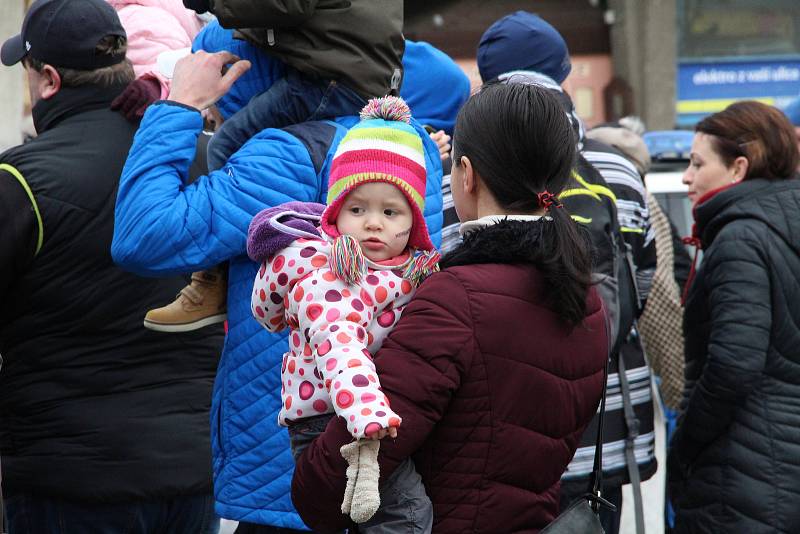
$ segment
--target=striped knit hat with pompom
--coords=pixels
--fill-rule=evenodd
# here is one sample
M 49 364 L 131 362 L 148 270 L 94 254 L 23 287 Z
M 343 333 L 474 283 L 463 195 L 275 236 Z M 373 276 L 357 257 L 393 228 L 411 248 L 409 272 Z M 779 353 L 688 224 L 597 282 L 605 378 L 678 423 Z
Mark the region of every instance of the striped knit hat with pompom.
M 336 219 L 346 196 L 359 185 L 372 182 L 385 182 L 397 186 L 407 198 L 413 215 L 413 224 L 409 240 L 410 247 L 424 251 L 434 250 L 423 215 L 426 189 L 426 176 L 425 157 L 422 140 L 417 132 L 410 124 L 410 110 L 402 98 L 389 96 L 370 100 L 360 113 L 361 121 L 350 129 L 339 144 L 331 165 L 326 210 L 322 213 L 321 228 L 326 234 L 334 238 L 340 235 L 336 226 Z

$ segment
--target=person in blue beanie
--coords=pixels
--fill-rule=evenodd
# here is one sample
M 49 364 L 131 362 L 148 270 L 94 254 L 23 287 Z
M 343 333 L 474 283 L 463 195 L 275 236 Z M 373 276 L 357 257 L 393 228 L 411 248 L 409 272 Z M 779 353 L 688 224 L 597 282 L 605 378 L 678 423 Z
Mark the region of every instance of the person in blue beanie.
M 429 132 L 433 140 L 439 145 L 443 170 L 442 187 L 444 211 L 440 251 L 444 254 L 457 246 L 462 241 L 459 232 L 460 223 L 455 209 L 450 188 L 450 141 L 458 112 L 470 96 L 470 81 L 462 70 L 448 55 L 426 42 L 416 42 L 407 40 L 403 58 L 404 78 L 400 93 L 411 109 L 413 115 Z
M 410 108 L 414 117 L 425 126 L 429 126 L 436 131 L 440 130 L 452 137 L 457 113 L 470 96 L 470 81 L 459 66 L 448 55 L 427 42 L 406 40 L 406 46 L 402 60 L 404 72 L 404 78 L 399 95 L 404 99 Z
M 570 213 L 588 229 L 597 256 L 596 273 L 603 280 L 615 279 L 617 283 L 601 287 L 615 339 L 609 370 L 609 398 L 604 427 L 603 475 L 604 497 L 618 506 L 615 513 L 601 508 L 600 516 L 605 532 L 612 534 L 619 532 L 622 500 L 622 485 L 632 483 L 638 489 L 637 481 L 649 479 L 656 470 L 654 451 L 654 416 L 651 392 L 651 374 L 637 330 L 631 326 L 643 309 L 650 287 L 656 264 L 654 232 L 651 228 L 644 185 L 635 167 L 616 149 L 584 136 L 584 129 L 571 100 L 561 87 L 572 69 L 567 44 L 555 28 L 536 14 L 518 10 L 500 19 L 489 27 L 480 40 L 477 52 L 478 68 L 484 84 L 533 84 L 548 88 L 558 96 L 564 110 L 572 120 L 579 151 L 576 172 L 580 179 L 573 183 L 562 201 Z M 579 448 L 562 479 L 562 509 L 586 491 L 592 466 L 596 435 L 589 431 L 582 436 Z M 621 275 L 613 265 L 623 263 L 631 267 L 630 275 Z M 641 500 L 635 492 L 635 511 L 642 512 Z M 637 526 L 642 520 L 643 513 L 637 513 Z M 627 250 L 618 251 L 619 243 L 624 243 Z M 629 378 L 620 388 L 620 377 Z M 600 216 L 612 218 L 605 222 Z M 636 298 L 628 298 L 632 291 Z
M 566 42 L 555 28 L 539 16 L 525 11 L 518 11 L 496 21 L 482 36 L 478 48 L 477 58 L 480 75 L 484 83 L 497 79 L 500 75 L 514 71 L 533 71 L 542 73 L 547 75 L 558 84 L 562 84 L 571 71 L 571 63 Z

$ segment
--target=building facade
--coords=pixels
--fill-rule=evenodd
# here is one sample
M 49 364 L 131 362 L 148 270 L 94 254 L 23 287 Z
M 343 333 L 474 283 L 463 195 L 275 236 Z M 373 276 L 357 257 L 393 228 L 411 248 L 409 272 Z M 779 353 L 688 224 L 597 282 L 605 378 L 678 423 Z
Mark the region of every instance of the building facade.
M 676 111 L 678 126 L 689 127 L 705 115 L 721 110 L 736 100 L 753 99 L 781 108 L 800 94 L 800 3 L 796 0 L 678 0 L 678 46 Z

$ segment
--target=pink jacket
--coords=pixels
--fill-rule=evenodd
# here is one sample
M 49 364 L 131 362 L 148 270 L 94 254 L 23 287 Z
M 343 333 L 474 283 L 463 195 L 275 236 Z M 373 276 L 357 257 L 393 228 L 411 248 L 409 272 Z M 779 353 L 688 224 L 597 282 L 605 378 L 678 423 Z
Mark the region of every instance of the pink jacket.
M 185 8 L 181 0 L 106 0 L 116 10 L 128 37 L 128 46 L 127 57 L 132 62 L 137 78 L 147 74 L 159 80 L 162 90 L 161 98 L 166 98 L 169 92 L 169 80 L 159 73 L 156 67 L 156 59 L 162 52 L 189 47 L 202 26 L 200 21 L 194 12 Z
M 262 264 L 255 279 L 251 306 L 255 319 L 273 333 L 290 326 L 289 351 L 284 356 L 281 369 L 283 406 L 279 416 L 280 424 L 316 415 L 335 413 L 344 419 L 351 434 L 358 439 L 379 428 L 399 427 L 402 419 L 390 409 L 386 396 L 381 391 L 371 354 L 379 348 L 415 292 L 412 284 L 400 276 L 405 264 L 392 267 L 371 265 L 367 274 L 358 285 L 350 286 L 334 276 L 328 266 L 331 246 L 329 242 L 300 238 Z

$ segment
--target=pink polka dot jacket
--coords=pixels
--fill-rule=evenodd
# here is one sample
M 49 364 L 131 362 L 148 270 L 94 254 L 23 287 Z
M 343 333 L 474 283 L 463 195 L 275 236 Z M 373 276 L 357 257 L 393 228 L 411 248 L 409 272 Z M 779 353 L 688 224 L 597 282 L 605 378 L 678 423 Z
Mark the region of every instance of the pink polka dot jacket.
M 290 327 L 289 350 L 284 356 L 281 369 L 283 406 L 279 414 L 279 423 L 283 425 L 307 417 L 335 412 L 344 419 L 351 434 L 358 439 L 380 428 L 399 427 L 402 419 L 390 409 L 388 400 L 382 392 L 372 357 L 396 323 L 414 291 L 412 284 L 401 277 L 405 264 L 381 267 L 372 264 L 358 285 L 348 285 L 333 274 L 329 267 L 331 244 L 322 240 L 299 238 L 263 263 L 255 278 L 251 306 L 254 316 L 268 331 L 275 332 Z

